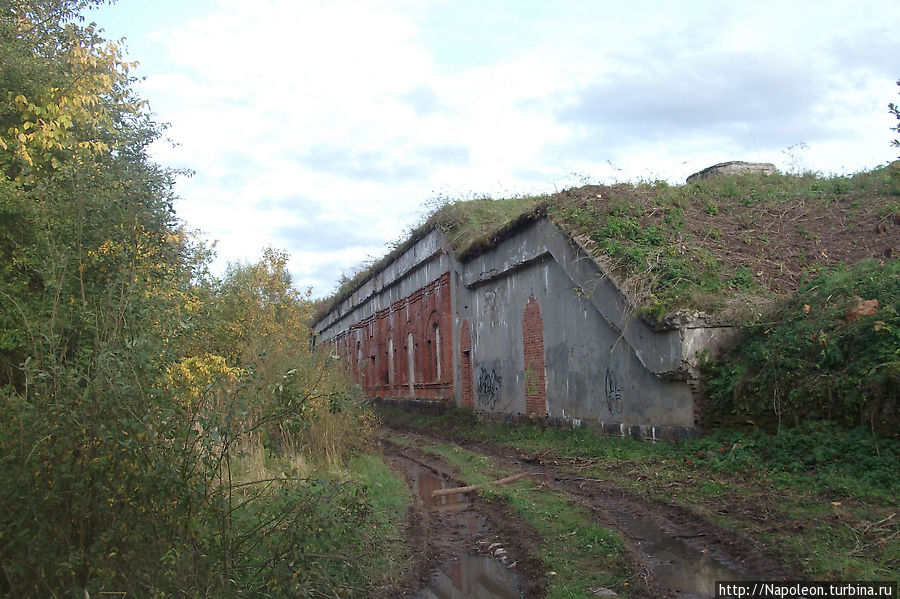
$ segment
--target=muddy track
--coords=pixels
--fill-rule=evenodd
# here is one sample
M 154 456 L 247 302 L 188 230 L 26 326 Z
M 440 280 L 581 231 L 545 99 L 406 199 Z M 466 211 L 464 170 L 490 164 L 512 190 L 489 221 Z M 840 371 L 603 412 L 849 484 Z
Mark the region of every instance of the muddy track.
M 567 494 L 605 525 L 619 531 L 632 551 L 633 559 L 640 565 L 637 573 L 652 597 L 696 597 L 713 596 L 712 580 L 783 579 L 788 577 L 786 566 L 764 545 L 756 540 L 713 523 L 686 507 L 660 500 L 643 497 L 614 487 L 601 480 L 577 477 L 566 470 L 562 459 L 549 456 L 524 455 L 518 450 L 485 442 L 474 442 L 407 427 L 391 427 L 396 431 L 427 445 L 438 440 L 454 444 L 496 460 L 499 465 L 512 472 L 534 472 L 536 479 L 544 481 L 553 489 Z
M 405 580 L 379 593 L 379 597 L 425 597 L 421 590 L 431 586 L 450 585 L 457 593 L 474 578 L 488 578 L 491 585 L 509 585 L 509 589 L 497 592 L 497 597 L 544 597 L 546 587 L 546 569 L 541 561 L 534 557 L 540 549 L 536 534 L 526 522 L 500 502 L 486 500 L 474 494 L 466 497 L 454 496 L 432 499 L 431 494 L 435 489 L 462 486 L 454 468 L 438 457 L 382 440 L 382 453 L 388 463 L 405 477 L 414 497 L 407 522 L 406 535 L 411 560 Z M 460 576 L 461 562 L 477 560 L 479 556 L 485 558 L 474 566 L 494 571 Z

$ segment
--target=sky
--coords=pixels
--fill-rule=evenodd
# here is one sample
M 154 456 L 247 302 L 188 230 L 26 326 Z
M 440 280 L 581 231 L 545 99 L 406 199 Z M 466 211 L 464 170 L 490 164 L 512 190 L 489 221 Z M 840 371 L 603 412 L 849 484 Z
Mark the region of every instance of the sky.
M 195 173 L 178 179 L 176 211 L 185 224 L 216 244 L 215 272 L 222 273 L 228 263 L 257 261 L 266 246 L 288 251 L 295 285 L 321 298 L 333 291 L 338 279 L 364 262 L 382 256 L 442 200 L 488 196 L 496 198 L 552 192 L 583 184 L 662 179 L 680 185 L 689 174 L 721 161 L 736 160 L 772 162 L 783 172 L 854 173 L 898 159 L 888 102 L 900 102 L 900 4 L 896 0 L 705 2 L 566 0 L 253 0 L 121 0 L 85 14 L 112 40 L 123 40 L 127 59 L 137 61 L 138 89 L 158 120 L 169 124 L 165 139 L 154 144 L 151 155 L 159 164 Z

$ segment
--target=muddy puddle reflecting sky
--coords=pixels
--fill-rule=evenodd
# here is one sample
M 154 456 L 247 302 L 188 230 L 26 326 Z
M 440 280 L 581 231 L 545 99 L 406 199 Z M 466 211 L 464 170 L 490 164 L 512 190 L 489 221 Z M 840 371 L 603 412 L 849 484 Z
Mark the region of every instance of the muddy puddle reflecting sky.
M 655 524 L 636 516 L 615 501 L 601 502 L 614 518 L 618 527 L 636 543 L 644 562 L 650 569 L 660 589 L 666 596 L 688 599 L 705 599 L 715 596 L 715 581 L 748 580 L 747 575 L 719 560 L 703 548 L 702 538 L 693 538 L 672 536 Z M 453 555 L 434 573 L 428 586 L 414 596 L 418 599 L 517 599 L 522 597 L 515 574 L 499 559 L 481 555 Z M 468 537 L 486 531 L 486 520 L 472 508 L 467 495 L 455 494 L 433 497 L 433 491 L 453 486 L 443 477 L 422 466 L 413 473 L 414 490 L 427 508 L 444 519 L 446 534 Z
M 716 559 L 702 547 L 702 537 L 682 538 L 668 534 L 654 524 L 625 513 L 611 505 L 611 509 L 621 529 L 629 536 L 636 541 L 642 558 L 651 570 L 660 588 L 673 596 L 686 599 L 707 599 L 715 596 L 715 581 L 744 580 L 751 578 Z
M 515 575 L 499 560 L 483 556 L 464 556 L 443 564 L 435 575 L 427 588 L 421 591 L 417 597 L 421 599 L 521 599 L 522 595 L 518 590 Z
M 429 584 L 416 595 L 416 599 L 522 599 L 515 575 L 501 560 L 490 557 L 477 555 L 455 555 L 441 565 L 433 575 Z M 438 513 L 448 520 L 447 525 L 448 531 L 455 531 L 474 535 L 485 530 L 486 524 L 484 517 L 469 509 L 471 504 L 465 494 L 455 494 L 433 497 L 433 491 L 450 487 L 446 479 L 425 468 L 421 468 L 413 472 L 414 490 L 428 509 Z

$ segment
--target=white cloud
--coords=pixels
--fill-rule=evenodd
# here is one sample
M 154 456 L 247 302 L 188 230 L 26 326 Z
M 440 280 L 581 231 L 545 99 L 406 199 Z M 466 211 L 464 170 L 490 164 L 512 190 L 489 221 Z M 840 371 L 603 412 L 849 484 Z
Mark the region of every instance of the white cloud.
M 900 44 L 886 27 L 900 20 L 900 8 L 891 2 L 835 3 L 640 3 L 603 5 L 587 0 L 546 3 L 458 1 L 258 1 L 222 0 L 204 14 L 161 27 L 156 16 L 153 31 L 123 31 L 126 36 L 144 35 L 137 47 L 156 46 L 143 60 L 143 92 L 180 146 L 156 145 L 155 156 L 166 165 L 195 169 L 197 176 L 179 182 L 179 215 L 219 240 L 220 261 L 255 259 L 268 243 L 294 250 L 292 268 L 301 285 L 313 284 L 320 295 L 354 263 L 379 254 L 421 215 L 423 202 L 437 194 L 544 192 L 586 179 L 666 178 L 675 181 L 714 162 L 731 159 L 770 160 L 785 168 L 792 159 L 781 150 L 804 141 L 807 168 L 837 172 L 874 166 L 894 157 L 886 103 L 897 100 L 895 79 L 900 76 Z

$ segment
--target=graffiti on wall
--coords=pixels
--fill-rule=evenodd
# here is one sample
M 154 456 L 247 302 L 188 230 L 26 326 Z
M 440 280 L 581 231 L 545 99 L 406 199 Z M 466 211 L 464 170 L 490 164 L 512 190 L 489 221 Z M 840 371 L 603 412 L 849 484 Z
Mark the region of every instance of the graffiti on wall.
M 499 376 L 493 368 L 489 371 L 482 367 L 480 373 L 477 389 L 480 404 L 487 409 L 493 409 L 499 399 L 502 386 L 502 377 Z
M 622 397 L 621 386 L 616 377 L 613 371 L 608 368 L 606 371 L 606 380 L 605 385 L 607 404 L 610 413 L 614 416 L 620 416 L 622 411 Z

